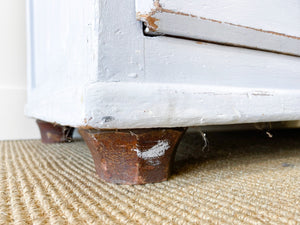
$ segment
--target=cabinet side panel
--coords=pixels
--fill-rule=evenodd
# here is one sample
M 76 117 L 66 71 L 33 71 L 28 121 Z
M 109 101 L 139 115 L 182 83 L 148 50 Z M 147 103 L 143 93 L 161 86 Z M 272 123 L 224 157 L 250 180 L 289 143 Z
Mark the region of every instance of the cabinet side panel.
M 98 45 L 99 23 L 99 0 L 53 0 L 49 1 L 27 0 L 28 61 L 28 97 L 25 112 L 27 116 L 45 120 L 51 122 L 57 122 L 62 124 L 77 125 L 82 122 L 82 112 L 84 111 L 82 102 L 84 97 L 82 91 L 87 84 L 97 80 L 98 64 Z
M 95 79 L 97 71 L 97 47 L 98 43 L 97 39 L 98 29 L 98 5 L 97 1 L 91 0 L 84 1 L 78 0 L 66 0 L 62 1 L 58 0 L 46 1 L 28 0 L 29 28 L 29 49 L 31 60 L 30 64 L 31 88 L 39 88 L 49 87 L 56 89 L 67 86 L 75 86 L 91 80 Z

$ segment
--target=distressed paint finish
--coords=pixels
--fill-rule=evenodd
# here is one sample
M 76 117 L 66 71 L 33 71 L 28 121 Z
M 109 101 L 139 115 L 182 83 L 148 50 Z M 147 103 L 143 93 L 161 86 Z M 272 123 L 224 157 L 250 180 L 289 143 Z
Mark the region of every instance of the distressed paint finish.
M 158 165 L 161 163 L 158 161 L 156 162 L 154 161 L 155 159 L 165 155 L 166 151 L 169 150 L 170 147 L 169 142 L 168 140 L 161 140 L 157 142 L 157 144 L 150 148 L 145 151 L 144 152 L 137 148 L 132 150 L 136 152 L 138 157 L 144 160 L 150 161 L 149 162 L 153 165 Z
M 160 182 L 167 180 L 170 175 L 177 147 L 185 130 L 184 128 L 179 128 L 165 129 L 162 128 L 158 129 L 116 130 L 98 130 L 78 129 L 91 151 L 95 164 L 96 171 L 100 178 L 108 182 L 120 184 L 140 184 Z
M 47 144 L 54 143 L 58 143 L 71 142 L 73 141 L 72 137 L 74 129 L 73 127 L 66 126 L 62 126 L 58 124 L 49 123 L 41 120 L 38 120 L 36 121 L 39 127 L 41 135 L 41 138 L 42 142 Z
M 186 1 L 174 0 L 158 0 L 154 1 L 150 0 L 136 0 L 136 4 L 137 18 L 146 23 L 151 34 L 165 34 L 226 44 L 259 49 L 300 56 L 300 22 L 300 9 L 298 1 L 292 0 L 283 2 L 278 0 L 274 1 L 267 0 L 251 1 L 222 1 L 218 0 L 210 1 L 205 0 L 203 1 L 190 0 Z M 267 6 L 272 6 L 272 10 L 266 12 Z

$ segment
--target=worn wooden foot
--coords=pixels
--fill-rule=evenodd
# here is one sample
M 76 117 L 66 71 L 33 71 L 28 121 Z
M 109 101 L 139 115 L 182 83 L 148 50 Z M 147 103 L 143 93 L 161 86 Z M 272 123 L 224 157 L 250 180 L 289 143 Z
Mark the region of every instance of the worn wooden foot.
M 43 143 L 55 143 L 70 142 L 73 140 L 72 137 L 74 129 L 73 127 L 66 126 L 62 126 L 60 125 L 47 122 L 40 120 L 36 120 L 37 123 L 39 127 L 41 135 L 41 139 Z
M 108 182 L 120 184 L 141 184 L 159 182 L 167 180 L 169 176 L 177 147 L 181 138 L 184 134 L 185 128 L 168 128 L 166 129 L 147 129 L 125 130 L 97 130 L 79 129 L 79 132 L 84 139 L 90 149 L 95 163 L 96 171 L 101 178 Z

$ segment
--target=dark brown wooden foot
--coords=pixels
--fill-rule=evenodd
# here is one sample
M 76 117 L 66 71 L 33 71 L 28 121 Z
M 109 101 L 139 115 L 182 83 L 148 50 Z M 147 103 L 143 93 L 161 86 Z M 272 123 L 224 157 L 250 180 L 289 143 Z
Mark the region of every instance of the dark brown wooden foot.
M 39 127 L 41 135 L 41 139 L 43 143 L 57 143 L 70 142 L 73 140 L 72 137 L 74 129 L 73 127 L 66 126 L 62 126 L 60 125 L 47 122 L 40 120 L 36 120 L 37 123 Z
M 87 144 L 92 154 L 95 164 L 96 171 L 100 178 L 110 183 L 125 184 L 142 184 L 159 182 L 167 180 L 170 174 L 176 151 L 176 149 L 185 131 L 185 128 L 167 128 L 165 129 L 147 129 L 125 130 L 101 130 L 79 129 L 79 132 Z

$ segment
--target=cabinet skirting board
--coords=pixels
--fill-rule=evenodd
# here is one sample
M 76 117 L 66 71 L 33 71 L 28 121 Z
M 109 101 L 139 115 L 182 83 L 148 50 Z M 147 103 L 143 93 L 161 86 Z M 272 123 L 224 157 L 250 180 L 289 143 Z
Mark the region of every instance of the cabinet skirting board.
M 134 83 L 98 82 L 82 90 L 76 88 L 64 90 L 42 98 L 32 98 L 28 104 L 26 110 L 29 116 L 50 122 L 73 127 L 90 127 L 96 129 L 128 129 L 166 127 L 182 127 L 225 124 L 254 123 L 259 122 L 285 121 L 300 120 L 300 90 L 294 89 L 256 88 L 243 88 L 223 86 L 210 86 L 186 84 L 154 83 Z M 70 105 L 70 97 L 73 101 Z M 39 96 L 38 92 L 34 95 Z

